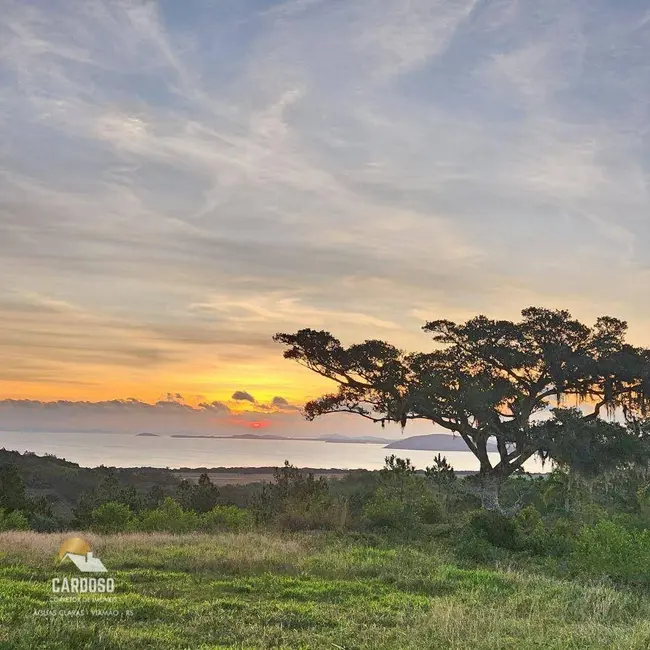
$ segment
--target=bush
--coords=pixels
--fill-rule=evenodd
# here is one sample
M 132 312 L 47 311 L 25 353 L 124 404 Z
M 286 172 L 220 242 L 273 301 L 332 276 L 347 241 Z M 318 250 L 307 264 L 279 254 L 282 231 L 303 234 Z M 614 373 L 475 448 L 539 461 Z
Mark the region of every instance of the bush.
M 454 554 L 459 561 L 468 563 L 472 565 L 476 564 L 481 565 L 486 564 L 491 565 L 500 558 L 501 554 L 498 549 L 485 539 L 472 534 L 464 534 L 456 543 L 454 547 Z
M 304 512 L 293 512 L 285 511 L 278 515 L 275 522 L 279 530 L 287 532 L 301 532 L 316 528 L 320 526 L 314 526 L 314 522 L 308 518 Z
M 628 530 L 611 521 L 601 521 L 594 525 L 583 527 L 576 541 L 571 560 L 572 567 L 579 572 L 608 577 L 615 581 L 637 584 L 650 584 L 650 530 Z
M 5 509 L 0 509 L 0 531 L 19 530 L 29 530 L 29 522 L 25 515 L 20 510 L 14 510 L 9 512 Z
M 498 512 L 494 511 L 481 510 L 470 516 L 469 523 L 469 527 L 476 537 L 478 537 L 488 542 L 494 546 L 511 550 L 518 550 L 521 546 L 520 541 L 519 528 L 516 520 L 508 517 Z
M 148 532 L 157 531 L 180 533 L 190 532 L 198 529 L 199 519 L 196 513 L 192 511 L 184 511 L 179 504 L 170 497 L 166 497 L 158 508 L 144 513 L 139 524 L 141 529 Z
M 250 529 L 253 525 L 254 519 L 251 513 L 247 510 L 230 505 L 228 506 L 217 506 L 205 513 L 200 518 L 200 524 L 201 529 L 209 532 L 213 532 L 223 530 L 243 530 Z
M 262 522 L 266 523 L 290 518 L 297 514 L 299 519 L 308 520 L 307 511 L 322 507 L 330 501 L 329 486 L 326 479 L 322 477 L 316 479 L 312 473 L 307 473 L 285 461 L 284 467 L 275 469 L 273 483 L 265 484 L 252 503 L 252 511 L 257 522 Z
M 559 519 L 553 524 L 545 522 L 538 510 L 533 506 L 528 506 L 522 510 L 516 518 L 518 529 L 519 548 L 535 555 L 545 555 L 557 557 L 567 555 L 572 549 L 573 540 L 576 534 L 574 523 L 566 519 Z
M 29 519 L 29 528 L 36 532 L 56 532 L 62 530 L 63 527 L 61 522 L 54 517 L 38 513 L 33 513 Z
M 426 494 L 417 502 L 417 514 L 423 523 L 432 525 L 441 523 L 444 518 L 443 508 L 440 502 L 435 499 L 432 495 Z
M 91 528 L 98 532 L 108 534 L 122 532 L 132 529 L 134 520 L 134 514 L 129 506 L 125 504 L 112 501 L 103 504 L 91 512 Z
M 275 522 L 280 530 L 296 532 L 307 530 L 342 530 L 347 528 L 349 523 L 349 509 L 347 500 L 327 498 L 319 500 L 311 504 L 300 501 L 290 502 L 283 512 L 276 516 Z
M 421 531 L 423 525 L 431 525 L 440 523 L 443 519 L 443 509 L 439 502 L 426 490 L 426 486 L 422 484 L 403 495 L 387 487 L 378 488 L 363 509 L 363 514 L 366 520 L 366 525 L 371 529 L 381 529 L 399 531 L 409 535 L 416 534 Z

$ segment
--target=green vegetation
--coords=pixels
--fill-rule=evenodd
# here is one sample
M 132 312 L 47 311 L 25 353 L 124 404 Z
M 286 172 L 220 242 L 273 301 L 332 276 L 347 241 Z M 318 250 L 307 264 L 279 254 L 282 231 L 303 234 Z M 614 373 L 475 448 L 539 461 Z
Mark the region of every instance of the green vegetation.
M 501 488 L 501 499 L 508 513 L 481 508 L 481 499 L 473 492 L 472 477 L 458 478 L 443 457 L 437 456 L 431 466 L 420 472 L 407 460 L 391 455 L 379 472 L 350 473 L 344 479 L 324 480 L 287 463 L 276 469 L 273 482 L 252 488 L 245 508 L 227 502 L 205 473 L 195 483 L 180 481 L 174 496 L 165 496 L 163 491 L 150 490 L 147 498 L 140 498 L 133 486 L 124 486 L 110 471 L 94 491 L 80 495 L 71 520 L 60 524 L 59 531 L 74 529 L 106 534 L 143 532 L 176 534 L 257 531 L 293 532 L 318 531 L 346 535 L 370 543 L 421 543 L 432 540 L 446 548 L 452 557 L 471 566 L 492 565 L 497 561 L 546 573 L 602 580 L 626 587 L 650 586 L 650 509 L 649 504 L 650 481 L 645 472 L 628 471 L 594 477 L 559 468 L 544 476 L 511 476 Z M 0 508 L 0 530 L 41 530 L 41 515 L 28 507 L 32 501 L 20 479 L 19 488 L 11 492 L 15 507 Z M 7 470 L 13 476 L 17 469 L 12 463 Z
M 95 649 L 100 650 L 214 648 L 227 649 L 282 648 L 404 649 L 551 650 L 581 649 L 640 650 L 650 646 L 650 597 L 647 593 L 541 575 L 511 568 L 471 568 L 459 562 L 447 548 L 436 541 L 421 544 L 369 543 L 330 533 L 316 535 L 250 532 L 209 535 L 138 534 L 88 537 L 97 555 L 104 561 L 117 585 L 111 601 L 98 594 L 82 594 L 77 601 L 66 601 L 50 592 L 51 577 L 78 576 L 68 564 L 57 569 L 56 550 L 64 534 L 0 533 L 0 648 Z M 38 615 L 44 610 L 71 612 L 82 610 L 83 614 Z M 102 616 L 91 613 L 97 609 L 114 613 Z
M 359 648 L 439 648 L 462 649 L 551 648 L 638 649 L 650 647 L 650 547 L 648 495 L 650 482 L 643 471 L 595 477 L 558 469 L 545 476 L 513 476 L 501 488 L 505 510 L 518 503 L 517 515 L 484 509 L 471 488 L 471 477 L 458 478 L 442 456 L 422 473 L 407 460 L 390 455 L 383 470 L 326 481 L 286 463 L 275 471 L 274 481 L 255 491 L 247 508 L 217 502 L 223 498 L 207 478 L 182 487 L 176 495 L 128 503 L 133 494 L 113 479 L 99 491 L 107 499 L 90 510 L 82 531 L 117 583 L 115 594 L 81 594 L 75 601 L 51 592 L 51 578 L 80 576 L 72 565 L 57 566 L 57 545 L 72 532 L 40 533 L 23 530 L 32 522 L 21 510 L 0 510 L 0 528 L 16 530 L 0 533 L 0 648 Z
M 351 473 L 342 479 L 324 480 L 285 462 L 268 485 L 252 487 L 245 508 L 229 503 L 205 474 L 195 482 L 180 482 L 172 496 L 148 486 L 146 493 L 121 482 L 118 475 L 108 470 L 92 492 L 83 492 L 74 507 L 74 520 L 116 582 L 114 594 L 54 594 L 51 579 L 81 575 L 68 563 L 59 567 L 56 554 L 60 542 L 71 533 L 71 521 L 57 533 L 37 533 L 39 521 L 25 483 L 19 480 L 0 516 L 0 531 L 0 648 L 94 649 L 141 648 L 287 648 L 336 648 L 563 649 L 640 649 L 650 647 L 650 587 L 649 480 L 644 472 L 609 473 L 596 477 L 564 468 L 543 476 L 513 475 L 501 487 L 501 501 L 510 514 L 484 509 L 472 488 L 472 477 L 458 477 L 440 455 L 423 471 L 393 454 L 381 471 Z

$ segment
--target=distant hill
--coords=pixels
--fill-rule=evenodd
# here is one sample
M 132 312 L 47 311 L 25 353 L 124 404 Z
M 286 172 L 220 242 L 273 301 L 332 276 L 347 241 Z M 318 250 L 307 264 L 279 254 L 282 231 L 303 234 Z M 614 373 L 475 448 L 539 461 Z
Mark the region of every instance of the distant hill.
M 469 451 L 466 445 L 460 436 L 453 436 L 449 434 L 428 434 L 422 435 L 414 436 L 393 442 L 383 448 L 388 449 L 419 450 L 447 452 L 456 451 Z M 497 451 L 496 445 L 492 443 L 488 443 L 488 451 Z
M 288 441 L 324 442 L 333 443 L 343 443 L 385 444 L 391 442 L 391 439 L 372 436 L 351 437 L 338 434 L 334 434 L 317 437 L 290 437 L 274 434 L 264 434 L 247 433 L 226 436 L 193 434 L 172 434 L 170 438 L 199 438 L 225 440 L 265 440 Z M 138 434 L 136 435 L 154 435 L 156 434 Z
M 71 517 L 73 507 L 80 495 L 97 487 L 106 477 L 111 469 L 105 466 L 87 468 L 49 454 L 40 456 L 32 452 L 21 453 L 4 449 L 0 450 L 0 466 L 13 463 L 17 466 L 25 482 L 29 497 L 44 497 L 51 503 L 55 516 Z M 143 497 L 156 484 L 167 494 L 173 494 L 179 481 L 179 477 L 173 470 L 147 467 L 114 468 L 115 475 L 123 487 L 133 486 Z
M 350 443 L 383 444 L 390 443 L 391 439 L 373 436 L 347 436 L 339 434 L 330 434 L 332 435 L 327 435 L 316 438 L 318 440 L 333 443 Z

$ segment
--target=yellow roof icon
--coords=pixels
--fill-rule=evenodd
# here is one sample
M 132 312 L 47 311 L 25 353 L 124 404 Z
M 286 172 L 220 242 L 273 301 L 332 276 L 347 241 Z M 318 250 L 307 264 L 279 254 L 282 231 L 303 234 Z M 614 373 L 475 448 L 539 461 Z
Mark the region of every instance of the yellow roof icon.
M 64 540 L 59 549 L 59 557 L 61 561 L 67 553 L 82 555 L 86 555 L 91 549 L 87 541 L 79 537 L 71 537 L 65 540 Z

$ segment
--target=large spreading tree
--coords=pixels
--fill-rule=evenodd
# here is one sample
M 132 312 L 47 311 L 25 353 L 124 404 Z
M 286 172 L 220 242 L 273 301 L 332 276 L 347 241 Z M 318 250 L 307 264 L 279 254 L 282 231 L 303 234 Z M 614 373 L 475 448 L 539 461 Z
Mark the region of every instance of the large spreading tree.
M 371 340 L 345 347 L 330 332 L 303 329 L 294 334 L 277 334 L 273 339 L 287 346 L 284 356 L 337 383 L 338 391 L 315 400 L 304 406 L 307 419 L 334 412 L 349 412 L 382 424 L 396 421 L 404 428 L 409 420 L 425 419 L 460 436 L 481 465 L 474 485 L 485 508 L 500 510 L 499 486 L 535 454 L 590 475 L 609 470 L 648 462 L 646 411 L 650 401 L 650 350 L 626 343 L 627 323 L 612 317 L 600 317 L 592 327 L 573 319 L 568 311 L 530 308 L 523 310 L 521 321 L 493 320 L 481 315 L 459 324 L 445 319 L 428 322 L 423 328 L 437 344 L 433 352 L 407 353 L 383 341 Z M 496 443 L 496 460 L 490 456 L 490 443 Z

